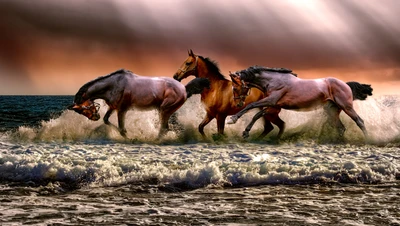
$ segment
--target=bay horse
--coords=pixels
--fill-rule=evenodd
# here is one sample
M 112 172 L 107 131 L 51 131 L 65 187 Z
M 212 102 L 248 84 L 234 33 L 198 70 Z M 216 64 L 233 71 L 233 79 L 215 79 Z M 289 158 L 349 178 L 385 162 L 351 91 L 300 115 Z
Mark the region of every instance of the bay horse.
M 201 101 L 204 105 L 206 113 L 205 117 L 199 125 L 198 130 L 204 140 L 206 137 L 204 131 L 204 127 L 216 117 L 218 133 L 220 135 L 224 134 L 226 116 L 235 114 L 244 108 L 245 105 L 238 107 L 235 103 L 232 91 L 232 82 L 224 77 L 220 72 L 218 65 L 214 61 L 199 55 L 195 55 L 191 49 L 188 53 L 188 57 L 174 75 L 174 79 L 180 81 L 192 75 L 198 78 L 207 78 L 210 82 L 210 89 L 205 89 L 201 94 Z M 271 125 L 271 122 L 278 126 L 280 132 L 279 132 L 278 137 L 281 135 L 284 129 L 284 123 L 278 116 L 280 109 L 268 108 L 261 113 L 254 116 L 256 119 L 263 117 L 264 121 L 264 131 L 260 134 L 258 138 L 262 138 L 275 128 Z M 247 96 L 249 102 L 253 102 L 262 99 L 264 96 L 262 92 L 256 89 Z
M 323 106 L 329 117 L 334 123 L 341 138 L 345 131 L 345 127 L 340 120 L 339 115 L 343 110 L 357 125 L 362 131 L 366 139 L 368 134 L 363 121 L 353 108 L 353 100 L 363 100 L 372 95 L 373 90 L 369 84 L 361 84 L 357 82 L 350 82 L 346 83 L 338 79 L 330 77 L 317 79 L 301 79 L 294 75 L 290 70 L 284 69 L 277 69 L 258 66 L 253 66 L 246 69 L 229 74 L 232 80 L 233 93 L 237 106 L 243 105 L 245 101 L 250 103 L 243 109 L 231 117 L 227 124 L 234 124 L 242 115 L 252 108 L 271 107 L 278 109 L 299 110 L 308 111 Z M 263 99 L 253 102 L 250 100 L 246 99 L 246 95 L 240 95 L 247 92 L 252 87 L 260 90 L 266 95 Z
M 118 122 L 118 128 L 121 135 L 126 138 L 125 119 L 126 112 L 132 108 L 147 110 L 158 108 L 161 126 L 159 132 L 159 138 L 169 130 L 168 121 L 172 114 L 178 110 L 184 103 L 189 95 L 199 94 L 203 88 L 209 87 L 209 81 L 197 80 L 187 85 L 188 89 L 182 84 L 171 78 L 163 77 L 149 77 L 137 75 L 128 70 L 121 69 L 104 76 L 99 77 L 83 85 L 75 95 L 74 103 L 67 108 L 87 117 L 88 119 L 96 121 L 100 119 L 99 109 L 99 105 L 94 102 L 95 99 L 103 99 L 109 107 L 103 118 L 105 124 L 110 125 L 109 118 L 114 111 L 117 110 Z

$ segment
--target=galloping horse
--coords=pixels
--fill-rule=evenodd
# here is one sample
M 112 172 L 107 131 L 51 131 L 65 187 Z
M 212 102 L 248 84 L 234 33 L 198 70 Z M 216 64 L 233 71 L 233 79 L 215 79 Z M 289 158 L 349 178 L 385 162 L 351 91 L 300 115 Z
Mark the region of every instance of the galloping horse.
M 248 92 L 249 88 L 254 87 L 260 90 L 265 94 L 265 98 L 258 101 L 249 103 L 243 110 L 232 116 L 227 123 L 232 124 L 236 122 L 239 118 L 249 110 L 253 108 L 268 107 L 273 107 L 277 109 L 302 110 L 313 110 L 318 107 L 323 106 L 326 111 L 335 124 L 340 136 L 343 136 L 345 128 L 340 120 L 339 115 L 342 110 L 351 118 L 355 121 L 357 125 L 362 131 L 367 139 L 367 132 L 363 121 L 358 115 L 353 108 L 353 99 L 365 100 L 371 94 L 373 90 L 370 85 L 353 82 L 346 83 L 336 78 L 306 79 L 301 79 L 295 76 L 290 71 L 280 70 L 257 66 L 253 66 L 230 75 L 232 79 L 233 92 L 237 105 L 242 105 L 245 101 L 247 95 L 239 95 Z
M 216 118 L 217 122 L 218 134 L 223 135 L 224 132 L 225 120 L 228 115 L 232 115 L 240 111 L 244 106 L 237 107 L 235 103 L 232 91 L 232 82 L 224 77 L 221 73 L 216 63 L 207 58 L 205 58 L 199 55 L 195 55 L 191 49 L 188 53 L 188 58 L 184 61 L 182 65 L 175 74 L 174 78 L 179 81 L 192 75 L 198 78 L 206 78 L 210 81 L 211 89 L 205 89 L 201 94 L 201 100 L 205 107 L 206 112 L 206 116 L 200 124 L 199 123 L 198 129 L 201 135 L 205 138 L 204 127 L 212 120 Z M 277 125 L 280 131 L 283 131 L 284 123 L 278 116 L 279 111 L 275 109 L 265 109 L 265 111 L 255 116 L 253 116 L 258 118 L 263 117 L 265 122 L 264 126 L 264 130 L 259 137 L 260 139 L 273 130 L 272 122 Z M 257 90 L 255 90 L 249 94 L 248 99 L 249 102 L 253 102 L 263 98 L 263 93 Z M 279 131 L 278 137 L 282 134 Z
M 128 70 L 120 69 L 108 75 L 97 78 L 83 85 L 76 94 L 74 100 L 74 104 L 67 108 L 85 116 L 91 120 L 95 121 L 100 119 L 99 111 L 99 105 L 94 102 L 95 99 L 104 99 L 109 108 L 103 119 L 105 124 L 110 125 L 109 118 L 116 109 L 118 113 L 118 121 L 119 131 L 122 136 L 126 138 L 126 132 L 124 120 L 127 111 L 132 107 L 139 109 L 153 109 L 155 108 L 159 110 L 161 126 L 159 133 L 159 137 L 169 130 L 168 121 L 171 115 L 181 107 L 189 95 L 200 93 L 204 87 L 209 87 L 208 81 L 195 81 L 187 85 L 190 89 L 186 89 L 184 85 L 171 78 L 163 77 L 147 77 L 137 75 Z

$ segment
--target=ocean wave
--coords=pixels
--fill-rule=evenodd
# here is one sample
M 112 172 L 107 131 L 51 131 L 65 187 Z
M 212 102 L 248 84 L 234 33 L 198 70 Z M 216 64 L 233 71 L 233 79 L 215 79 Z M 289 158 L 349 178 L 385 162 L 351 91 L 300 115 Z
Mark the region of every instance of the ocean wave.
M 4 182 L 20 183 L 35 186 L 58 183 L 70 188 L 78 188 L 84 186 L 120 186 L 128 184 L 155 185 L 160 188 L 176 190 L 183 189 L 193 189 L 212 186 L 222 187 L 251 186 L 270 184 L 282 184 L 375 183 L 389 182 L 399 179 L 400 170 L 398 148 L 378 148 L 369 146 L 343 145 L 324 145 L 308 144 L 303 146 L 289 145 L 227 144 L 224 148 L 217 144 L 167 145 L 125 144 L 116 143 L 112 144 L 73 144 L 20 145 L 1 143 L 2 154 L 0 154 L 0 180 Z

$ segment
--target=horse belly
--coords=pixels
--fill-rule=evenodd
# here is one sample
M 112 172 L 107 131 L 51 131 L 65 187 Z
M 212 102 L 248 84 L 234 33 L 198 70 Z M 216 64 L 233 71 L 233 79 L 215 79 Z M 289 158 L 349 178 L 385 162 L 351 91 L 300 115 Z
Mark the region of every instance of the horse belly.
M 308 105 L 301 106 L 303 105 L 297 106 L 291 105 L 287 106 L 283 105 L 281 108 L 288 110 L 290 110 L 302 112 L 312 111 L 317 110 L 323 107 L 323 104 L 321 103 L 318 104 Z
M 299 96 L 292 98 L 284 98 L 279 101 L 278 104 L 281 108 L 289 110 L 302 111 L 311 111 L 319 109 L 323 107 L 324 103 L 326 103 L 326 99 L 324 93 L 319 93 L 321 94 L 311 97 L 303 97 Z
M 137 109 L 148 110 L 156 108 L 160 106 L 162 102 L 162 100 L 155 95 L 154 95 L 151 93 L 146 94 L 137 94 L 131 98 L 132 107 L 136 108 Z

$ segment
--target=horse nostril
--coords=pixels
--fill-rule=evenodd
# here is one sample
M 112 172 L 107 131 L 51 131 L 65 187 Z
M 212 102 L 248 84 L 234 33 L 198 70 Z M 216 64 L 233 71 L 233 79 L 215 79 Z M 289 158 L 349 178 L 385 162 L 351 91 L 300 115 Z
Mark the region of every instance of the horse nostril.
M 100 119 L 100 115 L 97 113 L 95 113 L 95 115 L 94 113 L 90 119 L 94 121 L 96 121 Z
M 174 79 L 180 82 L 182 79 L 179 78 L 178 74 L 175 74 L 173 77 Z

